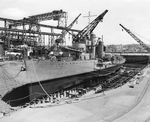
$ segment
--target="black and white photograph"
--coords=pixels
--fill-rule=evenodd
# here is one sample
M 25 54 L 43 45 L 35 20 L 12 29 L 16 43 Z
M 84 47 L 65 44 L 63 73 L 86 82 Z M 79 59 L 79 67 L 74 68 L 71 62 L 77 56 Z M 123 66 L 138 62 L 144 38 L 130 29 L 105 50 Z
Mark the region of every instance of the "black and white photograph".
M 150 122 L 150 35 L 150 0 L 0 0 L 0 122 Z

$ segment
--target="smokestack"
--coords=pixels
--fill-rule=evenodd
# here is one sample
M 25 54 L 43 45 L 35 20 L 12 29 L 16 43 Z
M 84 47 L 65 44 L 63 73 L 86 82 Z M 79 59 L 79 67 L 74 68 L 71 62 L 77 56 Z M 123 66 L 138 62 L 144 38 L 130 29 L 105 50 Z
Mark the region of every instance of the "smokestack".
M 96 46 L 97 57 L 101 59 L 103 58 L 104 54 L 104 46 L 102 41 L 99 41 L 97 47 Z
M 96 35 L 92 33 L 90 37 L 90 38 L 92 45 L 91 44 L 92 48 L 92 54 L 91 58 L 94 59 L 95 59 L 96 55 L 95 57 L 96 47 L 95 48 L 96 43 Z

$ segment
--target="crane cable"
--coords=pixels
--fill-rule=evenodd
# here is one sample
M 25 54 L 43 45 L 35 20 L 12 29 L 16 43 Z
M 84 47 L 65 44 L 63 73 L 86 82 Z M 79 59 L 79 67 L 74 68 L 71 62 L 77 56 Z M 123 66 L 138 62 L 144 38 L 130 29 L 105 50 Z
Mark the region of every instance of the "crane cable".
M 35 67 L 32 59 L 32 64 L 34 73 L 37 80 L 40 86 L 46 95 L 50 98 L 50 96 L 47 92 L 42 85 L 36 72 Z

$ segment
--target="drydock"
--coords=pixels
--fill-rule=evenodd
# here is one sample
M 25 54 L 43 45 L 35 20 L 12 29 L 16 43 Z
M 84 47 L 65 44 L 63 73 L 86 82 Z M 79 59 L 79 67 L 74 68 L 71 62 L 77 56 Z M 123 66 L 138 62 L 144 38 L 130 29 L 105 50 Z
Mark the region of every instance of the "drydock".
M 5 24 L 0 28 L 1 38 L 0 51 L 1 49 L 1 61 L 0 65 L 1 75 L 1 82 L 2 86 L 1 93 L 2 100 L 12 106 L 19 106 L 45 97 L 45 95 L 54 98 L 56 98 L 52 95 L 56 93 L 54 92 L 59 92 L 74 86 L 87 82 L 88 79 L 92 79 L 98 76 L 103 77 L 109 75 L 118 71 L 125 61 L 124 57 L 118 56 L 112 56 L 110 60 L 102 60 L 105 55 L 105 47 L 102 39 L 97 37 L 93 32 L 97 25 L 102 21 L 108 10 L 106 10 L 100 14 L 91 22 L 87 26 L 80 30 L 71 29 L 75 22 L 77 21 L 81 14 L 74 19 L 70 25 L 67 25 L 67 12 L 60 10 L 54 10 L 54 11 L 47 13 L 35 15 L 24 18 L 20 20 L 16 20 L 4 18 L 0 18 L 0 20 Z M 48 25 L 39 23 L 46 20 L 50 20 L 57 21 L 59 25 Z M 70 45 L 66 45 L 67 42 L 66 38 L 67 34 L 69 34 L 72 44 Z M 44 29 L 51 29 L 51 32 L 41 31 Z M 76 33 L 71 35 L 70 31 Z
M 107 9 L 99 15 L 90 23 L 86 27 L 81 30 L 71 29 L 75 22 L 76 22 L 80 15 L 76 17 L 74 21 L 69 25 L 67 25 L 67 12 L 60 10 L 54 10 L 52 12 L 30 16 L 20 20 L 16 20 L 4 18 L 0 18 L 0 20 L 4 22 L 4 27 L 0 27 L 0 55 L 1 53 L 0 61 L 0 93 L 1 97 L 0 106 L 0 111 L 2 116 L 1 120 L 4 122 L 9 121 L 12 116 L 14 122 L 18 119 L 13 116 L 20 111 L 20 114 L 34 111 L 37 118 L 40 117 L 54 122 L 61 118 L 62 122 L 71 121 L 73 117 L 64 118 L 61 116 L 69 116 L 70 114 L 75 115 L 74 121 L 80 121 L 84 122 L 93 121 L 115 121 L 129 112 L 140 103 L 149 86 L 147 78 L 147 74 L 149 74 L 149 66 L 150 60 L 148 55 L 122 55 L 124 56 L 116 55 L 105 55 L 105 48 L 103 38 L 97 38 L 93 32 L 99 22 L 102 22 L 103 18 L 108 11 Z M 126 32 L 135 39 L 138 43 L 149 51 L 149 48 L 137 37 L 128 29 L 121 25 Z M 40 24 L 40 22 L 46 20 L 51 20 L 58 21 L 58 26 Z M 72 38 L 72 46 L 66 46 L 67 41 L 65 37 L 68 32 Z M 51 29 L 51 32 L 43 32 L 41 28 L 46 28 Z M 123 97 L 124 95 L 132 106 L 125 103 Z M 43 115 L 47 115 L 45 110 L 50 112 L 50 118 L 47 116 L 43 117 Z M 115 103 L 117 108 L 116 111 L 111 105 Z M 55 29 L 61 31 L 58 33 L 54 32 Z M 29 117 L 29 121 L 33 121 L 32 117 Z M 71 32 L 77 33 L 71 36 Z M 40 109 L 43 114 L 39 114 Z M 20 120 L 25 118 L 21 116 Z M 102 110 L 98 110 L 99 106 Z M 124 108 L 118 112 L 120 108 Z M 105 115 L 108 111 L 109 115 Z M 111 56 L 110 59 L 106 56 Z M 55 116 L 52 112 L 53 112 L 57 115 Z M 119 95 L 120 92 L 123 96 Z M 118 101 L 119 105 L 116 105 Z M 62 114 L 56 114 L 57 112 Z
M 103 114 L 104 113 L 109 110 L 109 115 L 113 112 L 115 112 L 120 109 L 120 113 L 113 115 L 110 117 L 104 114 L 104 117 L 111 121 L 116 120 L 125 114 L 128 106 L 130 111 L 133 107 L 129 104 L 127 107 L 126 102 L 121 101 L 124 97 L 129 100 L 128 103 L 132 103 L 137 102 L 136 105 L 142 99 L 144 91 L 148 85 L 148 81 L 143 79 L 146 79 L 146 72 L 149 72 L 147 64 L 134 64 L 130 63 L 130 64 L 125 63 L 122 68 L 106 76 L 99 76 L 98 73 L 90 73 L 74 77 L 75 79 L 80 78 L 80 80 L 84 80 L 84 82 L 80 84 L 69 87 L 59 91 L 59 90 L 54 93 L 49 94 L 49 97 L 43 93 L 42 97 L 35 97 L 25 93 L 29 93 L 27 86 L 23 86 L 14 90 L 14 91 L 9 94 L 7 94 L 4 98 L 10 105 L 19 107 L 11 107 L 12 114 L 7 111 L 2 111 L 6 113 L 2 119 L 4 122 L 9 120 L 9 117 L 14 116 L 20 111 L 22 114 L 30 111 L 34 112 L 42 119 L 45 112 L 50 114 L 54 118 L 49 119 L 54 122 L 58 120 L 57 117 L 61 117 L 58 111 L 63 112 L 61 111 L 67 110 L 66 113 L 62 113 L 63 116 L 66 116 L 70 114 L 70 112 L 74 115 L 83 111 L 82 115 L 77 115 L 78 120 L 84 117 L 86 118 L 82 121 L 93 121 L 99 120 Z M 85 109 L 89 108 L 93 112 L 89 112 L 95 116 L 90 119 L 86 114 Z M 32 91 L 41 92 L 40 88 L 37 88 L 38 84 L 32 84 Z M 67 121 L 73 118 L 71 116 L 68 118 L 63 118 L 62 121 Z M 27 99 L 31 97 L 37 98 L 30 101 Z M 121 107 L 121 104 L 125 104 L 126 106 L 125 108 Z M 17 93 L 21 93 L 26 96 L 18 96 L 21 95 Z M 19 99 L 12 98 L 15 96 L 19 97 Z M 38 110 L 39 110 L 44 113 L 39 114 Z M 96 117 L 96 113 L 102 115 Z M 56 114 L 54 115 L 49 111 L 52 111 Z M 121 93 L 121 96 L 118 96 L 118 92 Z M 100 112 L 98 108 L 101 107 L 101 114 Z M 65 80 L 69 80 L 72 78 L 64 79 Z M 118 102 L 115 104 L 116 98 Z M 112 106 L 117 106 L 114 108 L 110 107 Z M 89 103 L 91 106 L 87 107 Z M 82 109 L 78 110 L 80 106 Z M 15 122 L 15 118 L 12 120 Z M 33 119 L 29 119 L 30 122 Z M 11 102 L 10 98 L 13 99 Z M 118 107 L 118 103 L 120 103 L 119 105 Z

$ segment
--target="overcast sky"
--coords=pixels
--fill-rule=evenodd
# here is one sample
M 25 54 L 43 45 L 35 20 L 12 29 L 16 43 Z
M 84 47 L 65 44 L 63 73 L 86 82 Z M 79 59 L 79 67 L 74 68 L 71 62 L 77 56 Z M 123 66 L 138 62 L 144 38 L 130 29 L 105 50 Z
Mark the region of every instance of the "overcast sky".
M 50 12 L 54 10 L 59 10 L 61 9 L 67 12 L 68 12 L 68 25 L 80 12 L 82 15 L 79 19 L 78 24 L 73 27 L 76 28 L 83 29 L 88 23 L 88 19 L 82 17 L 87 15 L 89 10 L 92 14 L 97 15 L 101 14 L 104 10 L 108 9 L 109 10 L 107 14 L 105 16 L 103 22 L 98 25 L 94 32 L 97 36 L 99 36 L 103 35 L 104 37 L 104 43 L 107 44 L 127 44 L 136 43 L 136 41 L 131 38 L 124 30 L 123 32 L 121 28 L 119 25 L 120 23 L 129 28 L 139 37 L 145 42 L 145 43 L 150 44 L 150 0 L 0 0 L 0 16 L 3 17 L 18 19 L 20 18 L 42 13 L 46 12 Z M 91 20 L 95 18 L 94 16 Z

